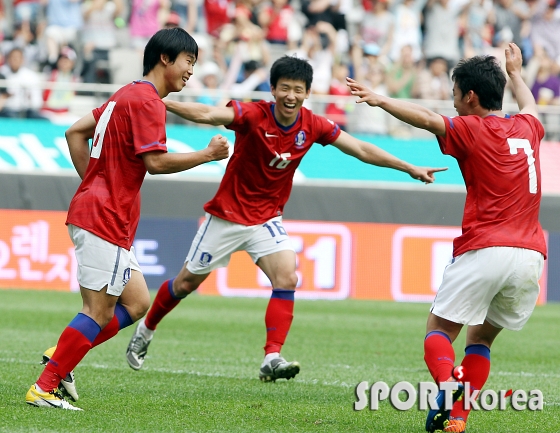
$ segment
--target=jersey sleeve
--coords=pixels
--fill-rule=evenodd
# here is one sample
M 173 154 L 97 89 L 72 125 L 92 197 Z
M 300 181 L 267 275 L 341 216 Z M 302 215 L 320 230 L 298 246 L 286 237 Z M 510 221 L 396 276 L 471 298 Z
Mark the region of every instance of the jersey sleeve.
M 255 103 L 246 103 L 234 100 L 232 100 L 226 106 L 234 108 L 234 119 L 229 125 L 225 125 L 226 128 L 237 132 L 245 132 L 254 126 L 258 121 L 256 118 L 257 111 Z
M 331 144 L 340 136 L 341 130 L 339 126 L 334 122 L 324 117 L 313 114 L 313 123 L 314 129 L 317 133 L 314 141 L 324 146 L 325 145 Z
M 446 126 L 446 136 L 437 136 L 438 143 L 443 154 L 449 155 L 459 159 L 463 159 L 469 154 L 479 132 L 480 125 L 475 116 L 458 116 L 454 117 L 442 116 Z
M 167 151 L 165 123 L 166 121 L 166 110 L 164 105 L 161 100 L 153 99 L 144 103 L 130 118 L 135 154 L 139 155 L 146 152 L 155 151 Z
M 517 114 L 513 117 L 524 119 L 523 120 L 528 123 L 535 136 L 538 137 L 538 141 L 540 141 L 544 138 L 545 132 L 544 128 L 542 124 L 538 119 L 533 116 L 529 114 Z

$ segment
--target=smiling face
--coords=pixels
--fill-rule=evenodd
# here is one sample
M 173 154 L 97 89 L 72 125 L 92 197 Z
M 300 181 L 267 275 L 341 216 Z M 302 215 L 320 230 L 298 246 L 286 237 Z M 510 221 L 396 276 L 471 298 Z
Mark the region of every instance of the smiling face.
M 167 56 L 163 55 L 162 58 L 166 66 L 165 75 L 165 81 L 168 92 L 179 92 L 186 84 L 186 83 L 193 74 L 193 68 L 196 62 L 196 57 L 192 54 L 181 52 L 173 62 L 168 61 Z
M 306 81 L 280 78 L 277 82 L 276 86 L 271 86 L 271 92 L 276 101 L 275 109 L 274 113 L 278 122 L 284 126 L 288 126 L 294 123 L 301 108 L 305 100 L 309 97 L 310 89 L 306 89 Z

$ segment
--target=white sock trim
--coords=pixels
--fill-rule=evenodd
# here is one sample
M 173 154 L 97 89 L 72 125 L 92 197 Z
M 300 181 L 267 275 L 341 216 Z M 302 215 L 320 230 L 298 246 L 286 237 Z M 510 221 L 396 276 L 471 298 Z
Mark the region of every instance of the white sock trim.
M 138 332 L 148 341 L 152 339 L 154 334 L 155 330 L 151 330 L 147 328 L 145 324 L 143 319 L 139 322 L 138 327 Z

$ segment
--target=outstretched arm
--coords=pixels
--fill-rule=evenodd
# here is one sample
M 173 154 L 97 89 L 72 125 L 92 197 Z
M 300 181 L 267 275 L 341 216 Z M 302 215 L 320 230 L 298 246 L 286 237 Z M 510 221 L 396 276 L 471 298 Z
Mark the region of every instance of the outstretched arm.
M 219 134 L 212 138 L 208 146 L 204 149 L 199 151 L 187 153 L 168 153 L 160 151 L 147 152 L 141 155 L 147 170 L 151 174 L 165 174 L 174 173 L 187 170 L 207 162 L 224 159 L 229 156 L 229 146 L 226 137 Z
M 343 152 L 356 158 L 363 162 L 377 166 L 390 168 L 405 172 L 413 178 L 427 183 L 431 183 L 435 181 L 434 173 L 447 170 L 447 168 L 436 168 L 418 167 L 408 163 L 396 157 L 374 145 L 360 140 L 343 131 L 332 145 Z
M 530 90 L 524 81 L 521 75 L 522 63 L 522 57 L 520 48 L 515 43 L 509 43 L 509 47 L 505 49 L 506 63 L 506 70 L 511 80 L 517 102 L 521 113 L 526 114 L 530 114 L 537 118 L 538 116 L 537 104 Z
M 215 107 L 199 103 L 185 102 L 181 102 L 165 99 L 163 101 L 168 111 L 169 111 L 185 119 L 198 123 L 210 124 L 215 126 L 222 125 L 227 125 L 233 122 L 234 118 L 234 109 L 231 107 Z
M 96 126 L 96 120 L 91 112 L 86 115 L 77 121 L 66 131 L 65 135 L 69 149 L 70 156 L 72 161 L 79 176 L 83 179 L 90 159 L 89 139 L 93 138 Z
M 380 95 L 358 82 L 350 78 L 347 78 L 347 84 L 350 88 L 352 94 L 359 97 L 357 103 L 365 102 L 372 107 L 379 107 L 398 119 L 415 127 L 424 129 L 436 135 L 445 136 L 445 123 L 442 116 L 418 104 L 413 103 Z

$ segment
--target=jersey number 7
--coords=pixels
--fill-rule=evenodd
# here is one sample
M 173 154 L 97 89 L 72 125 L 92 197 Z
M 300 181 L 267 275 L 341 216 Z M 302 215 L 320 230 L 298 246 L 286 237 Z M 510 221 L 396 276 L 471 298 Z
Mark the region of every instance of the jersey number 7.
M 532 195 L 537 193 L 537 179 L 535 165 L 534 166 L 535 160 L 533 156 L 533 150 L 530 145 L 530 141 L 526 139 L 514 138 L 508 138 L 507 141 L 509 145 L 510 149 L 510 154 L 518 154 L 517 149 L 523 149 L 523 150 L 527 157 L 528 168 L 529 174 L 529 191 Z

